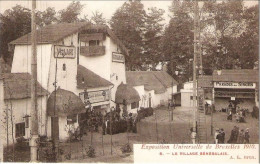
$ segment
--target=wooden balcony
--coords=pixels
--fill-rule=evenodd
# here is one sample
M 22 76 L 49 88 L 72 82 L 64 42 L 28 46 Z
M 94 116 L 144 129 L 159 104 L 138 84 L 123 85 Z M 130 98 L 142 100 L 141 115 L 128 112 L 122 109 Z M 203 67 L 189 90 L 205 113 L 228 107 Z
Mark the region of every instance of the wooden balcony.
M 81 55 L 89 57 L 90 56 L 100 56 L 105 55 L 105 46 L 83 46 L 81 47 L 80 48 L 80 53 Z

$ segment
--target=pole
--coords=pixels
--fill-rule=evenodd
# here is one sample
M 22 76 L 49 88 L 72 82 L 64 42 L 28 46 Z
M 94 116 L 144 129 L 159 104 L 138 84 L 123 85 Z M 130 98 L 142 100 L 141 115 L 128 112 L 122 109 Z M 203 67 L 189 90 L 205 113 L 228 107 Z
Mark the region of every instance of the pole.
M 38 135 L 38 122 L 37 103 L 37 86 L 36 88 L 37 80 L 37 49 L 36 44 L 37 40 L 36 31 L 36 12 L 35 14 L 36 6 L 36 0 L 32 0 L 32 8 L 31 27 L 31 39 L 32 45 L 31 50 L 32 48 L 31 65 L 31 72 L 32 76 L 31 83 L 31 126 L 31 138 L 30 142 L 31 156 L 31 162 L 37 162 L 37 149 L 38 143 L 37 145 Z
M 111 155 L 112 155 L 112 111 L 111 108 L 110 108 L 110 136 L 111 136 Z M 110 107 L 110 106 L 109 106 Z
M 197 0 L 195 0 L 194 5 L 194 51 L 193 68 L 193 109 L 194 107 L 193 116 L 193 123 L 192 140 L 193 144 L 195 144 L 196 134 L 196 71 L 197 73 L 196 68 L 197 64 L 196 59 L 197 61 L 198 45 L 198 4 Z

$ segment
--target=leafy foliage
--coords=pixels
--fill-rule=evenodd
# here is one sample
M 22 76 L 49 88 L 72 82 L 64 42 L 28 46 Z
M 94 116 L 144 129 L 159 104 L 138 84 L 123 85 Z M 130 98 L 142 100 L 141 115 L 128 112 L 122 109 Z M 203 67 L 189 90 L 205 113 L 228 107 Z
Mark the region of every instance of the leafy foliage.
M 93 146 L 89 145 L 88 149 L 86 150 L 87 154 L 88 157 L 93 158 L 96 156 L 95 148 Z
M 106 25 L 107 23 L 106 19 L 103 17 L 103 13 L 101 13 L 97 11 L 96 12 L 92 14 L 94 15 L 91 17 L 91 21 L 93 24 L 100 25 Z
M 129 56 L 126 56 L 126 66 L 128 70 L 137 70 L 142 68 L 143 50 L 143 33 L 145 26 L 145 17 L 146 15 L 143 4 L 139 1 L 128 1 L 123 4 L 115 13 L 112 17 L 110 23 L 111 28 L 112 28 L 115 33 L 129 50 Z
M 123 153 L 128 153 L 132 152 L 132 150 L 129 144 L 128 143 L 124 145 L 120 148 L 122 152 Z
M 60 15 L 59 22 L 65 22 L 69 23 L 76 22 L 80 20 L 79 17 L 80 14 L 84 6 L 84 5 L 81 4 L 80 1 L 73 1 L 72 4 L 71 2 L 67 8 L 60 11 L 59 12 Z
M 168 25 L 165 30 L 163 40 L 163 55 L 165 60 L 169 61 L 167 65 L 169 75 L 175 76 L 175 71 L 180 71 L 181 73 L 181 81 L 185 81 L 188 79 L 189 75 L 189 71 L 190 65 L 189 61 L 193 56 L 193 31 L 192 33 L 193 25 L 193 20 L 189 12 L 190 10 L 188 3 L 187 2 L 179 3 L 173 3 L 171 8 L 172 14 L 173 15 Z M 175 6 L 177 5 L 178 7 Z
M 153 7 L 148 9 L 149 13 L 146 16 L 144 38 L 144 60 L 145 64 L 149 64 L 151 66 L 152 70 L 155 70 L 155 68 L 162 59 L 161 57 L 162 55 L 162 46 L 161 42 L 162 38 L 163 28 L 164 25 L 162 23 L 163 19 L 163 15 L 165 11 L 161 9 L 157 9 L 156 7 Z

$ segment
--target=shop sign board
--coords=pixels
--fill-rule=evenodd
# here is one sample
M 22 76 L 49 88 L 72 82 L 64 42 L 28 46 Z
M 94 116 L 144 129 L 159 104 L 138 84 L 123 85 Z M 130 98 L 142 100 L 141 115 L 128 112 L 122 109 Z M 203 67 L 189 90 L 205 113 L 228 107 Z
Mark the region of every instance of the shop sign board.
M 125 63 L 125 60 L 124 55 L 116 52 L 113 52 L 112 55 L 112 62 L 123 63 Z
M 109 101 L 109 90 L 98 90 L 100 91 L 95 91 L 81 92 L 79 95 L 82 101 L 85 102 L 90 102 L 91 104 L 100 102 Z
M 219 91 L 215 91 L 215 97 L 221 97 L 226 98 L 224 97 L 229 97 L 232 99 L 230 100 L 235 100 L 235 98 L 253 98 L 255 97 L 255 93 L 253 92 L 233 92 Z
M 252 82 L 214 82 L 214 88 L 239 88 L 254 89 L 256 86 L 256 84 Z
M 55 46 L 54 57 L 57 58 L 75 58 L 76 56 L 76 48 L 72 46 Z

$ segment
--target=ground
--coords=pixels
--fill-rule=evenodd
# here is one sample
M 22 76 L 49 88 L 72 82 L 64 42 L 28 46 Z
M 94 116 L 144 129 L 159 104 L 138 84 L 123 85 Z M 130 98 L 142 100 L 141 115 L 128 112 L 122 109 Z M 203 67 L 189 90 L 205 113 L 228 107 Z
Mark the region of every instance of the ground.
M 123 133 L 112 135 L 112 156 L 111 153 L 111 135 L 103 135 L 103 146 L 102 143 L 102 134 L 99 132 L 92 133 L 92 144 L 95 149 L 96 154 L 95 158 L 86 157 L 86 153 L 89 145 L 91 145 L 91 133 L 89 133 L 83 137 L 82 141 L 79 141 L 71 143 L 63 143 L 60 145 L 64 151 L 62 157 L 62 162 L 107 162 L 112 163 L 116 162 L 121 163 L 133 163 L 133 153 L 123 154 L 120 149 L 123 145 L 127 144 L 129 138 L 129 143 L 131 147 L 135 144 L 150 143 L 191 143 L 190 134 L 190 127 L 192 126 L 193 118 L 193 108 L 177 107 L 173 112 L 173 121 L 170 121 L 169 112 L 166 107 L 161 107 L 156 110 L 154 115 L 146 118 L 142 120 L 137 126 L 138 133 Z M 246 123 L 236 123 L 235 121 L 231 122 L 226 120 L 226 113 L 214 113 L 213 118 L 213 124 L 214 128 L 224 128 L 226 135 L 226 142 L 230 135 L 231 130 L 234 125 L 238 126 L 242 129 L 249 128 L 250 132 L 250 143 L 258 143 L 258 129 L 259 127 L 257 119 L 253 119 L 250 115 L 246 117 Z M 207 129 L 208 143 L 214 143 L 214 138 L 210 134 L 210 124 L 211 116 L 207 114 L 206 119 Z M 29 152 L 22 151 L 20 156 L 18 151 L 15 153 L 19 156 L 26 157 L 26 160 L 21 160 L 24 158 L 17 158 L 21 161 L 28 161 L 29 157 Z M 65 155 L 71 151 L 71 160 L 65 159 Z

